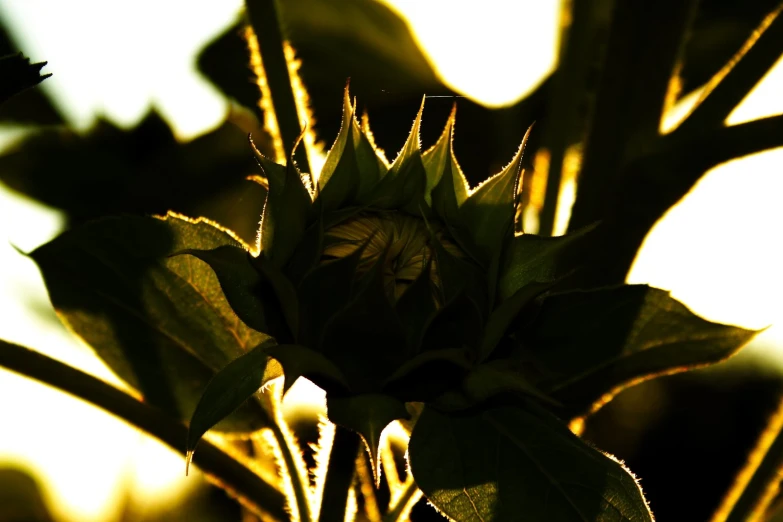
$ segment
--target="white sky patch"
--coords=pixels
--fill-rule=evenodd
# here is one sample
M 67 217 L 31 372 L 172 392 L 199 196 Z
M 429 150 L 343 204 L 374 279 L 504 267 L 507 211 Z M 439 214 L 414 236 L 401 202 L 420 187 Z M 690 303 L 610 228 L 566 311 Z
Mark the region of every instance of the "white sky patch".
M 24 53 L 36 61 L 49 61 L 45 71 L 54 75 L 41 86 L 52 96 L 71 122 L 79 128 L 87 128 L 99 112 L 122 126 L 134 126 L 153 103 L 173 125 L 179 138 L 190 138 L 219 123 L 225 116 L 226 104 L 195 69 L 195 59 L 202 45 L 234 20 L 243 0 L 197 1 L 189 0 L 138 0 L 134 2 L 95 0 L 2 0 L 0 14 L 11 23 L 12 35 Z
M 493 107 L 512 105 L 531 92 L 552 71 L 556 61 L 560 2 L 555 0 L 485 0 L 480 3 L 470 0 L 383 0 L 407 20 L 421 45 L 444 82 L 456 91 L 474 100 Z

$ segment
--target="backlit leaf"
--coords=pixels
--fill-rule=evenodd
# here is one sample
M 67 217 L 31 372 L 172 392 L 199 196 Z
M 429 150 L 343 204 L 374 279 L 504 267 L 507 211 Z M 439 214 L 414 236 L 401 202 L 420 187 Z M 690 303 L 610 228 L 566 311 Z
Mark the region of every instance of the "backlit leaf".
M 360 183 L 360 174 L 355 151 L 353 125 L 355 124 L 353 107 L 350 102 L 348 89 L 346 85 L 343 103 L 343 117 L 341 129 L 327 156 L 318 179 L 320 190 L 319 197 L 323 206 L 323 211 L 328 212 L 340 208 L 341 205 L 354 199 Z
M 507 299 L 520 289 L 531 283 L 552 282 L 573 272 L 579 265 L 579 252 L 587 245 L 586 241 L 595 227 L 590 226 L 563 236 L 549 237 L 525 234 L 514 237 L 504 255 L 497 288 L 498 297 L 503 300 Z
M 524 345 L 546 371 L 536 384 L 539 388 L 564 404 L 570 414 L 583 414 L 604 395 L 631 381 L 720 361 L 730 356 L 755 336 L 758 332 L 711 322 L 697 316 L 665 291 L 644 285 L 623 286 L 558 294 L 545 298 L 536 322 L 525 333 Z
M 60 316 L 76 334 L 83 338 L 120 377 L 142 393 L 146 401 L 183 420 L 193 411 L 204 387 L 216 371 L 269 337 L 246 326 L 231 309 L 211 268 L 192 256 L 169 256 L 187 249 L 211 249 L 228 245 L 239 248 L 240 244 L 227 233 L 203 221 L 190 221 L 174 216 L 163 219 L 132 217 L 102 219 L 69 231 L 31 253 L 43 274 L 52 303 Z M 221 429 L 253 430 L 268 422 L 265 413 L 249 404 L 220 425 Z
M 330 421 L 359 433 L 369 454 L 376 486 L 380 486 L 380 455 L 379 451 L 381 435 L 385 427 L 393 421 L 399 419 L 407 419 L 410 415 L 402 402 L 390 396 L 379 394 L 368 394 L 348 397 L 327 397 L 327 410 Z
M 522 157 L 530 130 L 529 128 L 513 160 L 501 172 L 479 185 L 459 208 L 459 216 L 463 231 L 467 233 L 473 254 L 484 263 L 489 264 L 493 257 L 500 251 L 506 236 L 510 232 L 509 224 L 514 222 L 516 195 L 522 167 Z
M 415 425 L 409 446 L 410 467 L 417 484 L 436 508 L 457 522 L 516 522 L 520 520 L 556 522 L 653 522 L 643 496 L 632 475 L 619 463 L 589 446 L 570 432 L 566 426 L 547 413 L 508 407 L 497 408 L 469 416 L 445 415 L 427 406 Z
M 186 448 L 187 467 L 190 463 L 196 446 L 203 435 L 219 422 L 237 409 L 269 381 L 280 376 L 280 366 L 268 363 L 270 359 L 264 349 L 274 342 L 267 340 L 231 362 L 219 371 L 208 383 L 191 417 L 188 432 Z
M 307 226 L 307 221 L 311 206 L 311 199 L 293 160 L 289 160 L 287 166 L 279 165 L 256 151 L 256 157 L 268 181 L 269 187 L 267 199 L 264 207 L 261 224 L 261 255 L 279 267 L 283 266 L 294 252 Z

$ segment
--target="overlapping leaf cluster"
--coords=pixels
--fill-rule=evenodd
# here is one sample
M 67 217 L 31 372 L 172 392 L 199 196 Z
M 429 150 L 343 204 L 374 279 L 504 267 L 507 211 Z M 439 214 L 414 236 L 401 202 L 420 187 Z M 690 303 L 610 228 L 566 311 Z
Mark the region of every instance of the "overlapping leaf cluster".
M 557 496 L 558 520 L 602 519 L 619 514 L 620 520 L 651 520 L 641 493 L 628 471 L 571 435 L 563 421 L 588 413 L 593 405 L 629 382 L 722 359 L 747 342 L 754 332 L 704 321 L 660 290 L 638 285 L 564 291 L 590 238 L 590 229 L 558 238 L 513 233 L 523 146 L 503 171 L 470 191 L 451 149 L 453 114 L 437 144 L 422 153 L 418 138 L 421 110 L 403 150 L 390 166 L 374 147 L 369 129 L 359 125 L 346 91 L 342 127 L 319 178 L 300 173 L 293 161 L 281 166 L 259 154 L 257 158 L 269 185 L 257 249 L 251 249 L 222 228 L 180 217 L 103 219 L 70 231 L 30 254 L 42 268 L 53 303 L 61 315 L 112 367 L 151 402 L 182 418 L 194 407 L 187 449 L 191 452 L 204 432 L 230 415 L 218 428 L 248 432 L 273 422 L 262 408 L 241 405 L 268 381 L 284 372 L 286 388 L 303 375 L 326 390 L 330 420 L 361 433 L 371 454 L 377 478 L 379 435 L 390 421 L 409 417 L 411 402 L 426 404 L 410 438 L 410 464 L 417 484 L 438 509 L 458 520 L 510 520 L 520 494 L 527 513 L 547 515 L 549 494 Z M 542 484 L 533 495 L 528 484 Z M 498 458 L 512 467 L 495 467 Z
M 342 127 L 319 178 L 300 173 L 291 159 L 285 167 L 257 155 L 270 187 L 261 223 L 258 255 L 234 244 L 211 250 L 187 250 L 212 266 L 232 307 L 245 324 L 274 338 L 231 363 L 210 383 L 194 415 L 189 443 L 191 450 L 204 431 L 260 388 L 268 355 L 283 366 L 286 390 L 301 375 L 326 389 L 330 420 L 361 433 L 377 469 L 380 433 L 391 420 L 408 418 L 405 402 L 426 402 L 425 422 L 412 433 L 410 456 L 415 480 L 439 510 L 464 521 L 466 508 L 474 511 L 479 520 L 508 520 L 514 495 L 541 474 L 558 494 L 572 516 L 599 520 L 602 513 L 619 512 L 622 520 L 649 520 L 650 514 L 632 477 L 621 466 L 588 448 L 549 412 L 566 419 L 588 412 L 593 404 L 629 381 L 727 357 L 753 336 L 753 332 L 700 320 L 665 292 L 642 285 L 562 292 L 552 290 L 579 266 L 576 261 L 590 230 L 554 239 L 513 233 L 523 145 L 507 168 L 470 191 L 450 147 L 454 120 L 452 114 L 438 143 L 423 153 L 419 145 L 420 110 L 403 150 L 389 167 L 376 151 L 367 128 L 360 127 L 346 91 Z M 514 480 L 480 462 L 484 451 L 503 453 L 510 460 L 530 461 Z M 464 461 L 463 474 L 443 482 L 444 470 L 436 462 Z M 482 442 L 488 418 L 504 444 L 494 449 Z M 528 498 L 530 513 L 546 513 L 545 495 Z M 430 439 L 433 433 L 456 438 L 458 443 L 441 447 Z M 417 255 L 418 270 L 399 270 L 410 265 L 410 250 Z M 530 452 L 545 440 L 552 450 Z M 471 489 L 482 499 L 478 504 L 469 497 Z M 492 493 L 503 484 L 503 497 Z M 583 485 L 572 489 L 561 486 L 573 483 Z

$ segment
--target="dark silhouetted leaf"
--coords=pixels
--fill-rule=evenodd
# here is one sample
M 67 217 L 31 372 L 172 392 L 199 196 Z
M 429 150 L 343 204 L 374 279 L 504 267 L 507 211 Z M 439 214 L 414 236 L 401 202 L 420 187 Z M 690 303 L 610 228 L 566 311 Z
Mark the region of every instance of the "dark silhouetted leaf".
M 269 333 L 268 324 L 265 318 L 264 302 L 259 293 L 263 282 L 261 276 L 252 264 L 249 252 L 240 246 L 230 245 L 224 245 L 212 250 L 197 250 L 191 249 L 178 253 L 183 255 L 187 254 L 192 255 L 208 264 L 215 273 L 225 296 L 237 316 L 247 325 L 260 332 Z
M 54 307 L 72 330 L 85 340 L 120 377 L 142 393 L 147 401 L 184 420 L 194 408 L 202 390 L 214 373 L 269 337 L 251 329 L 240 320 L 229 305 L 211 268 L 192 256 L 169 256 L 187 249 L 211 249 L 227 245 L 240 246 L 230 235 L 203 221 L 188 221 L 172 215 L 164 219 L 132 217 L 103 219 L 69 231 L 31 253 L 42 272 Z M 260 409 L 247 406 L 218 427 L 244 430 L 257 429 L 267 418 Z
M 283 267 L 293 254 L 307 227 L 307 218 L 311 208 L 311 197 L 293 160 L 289 159 L 287 166 L 278 165 L 256 150 L 256 157 L 268 181 L 269 186 L 267 198 L 262 215 L 260 239 L 261 245 L 261 255 L 278 267 Z
M 207 384 L 191 417 L 186 444 L 186 474 L 199 440 L 207 431 L 236 410 L 268 382 L 280 376 L 280 367 L 269 363 L 269 357 L 264 349 L 274 343 L 267 339 L 259 345 L 232 361 L 218 372 Z
M 417 215 L 424 206 L 424 195 L 427 182 L 427 174 L 424 167 L 420 147 L 420 128 L 422 115 L 424 107 L 424 99 L 422 102 L 404 146 L 392 164 L 388 171 L 371 191 L 367 198 L 374 207 L 393 209 L 403 208 L 411 214 Z
M 327 155 L 318 179 L 320 189 L 319 196 L 324 212 L 335 210 L 354 199 L 360 185 L 360 168 L 357 164 L 353 128 L 355 115 L 350 101 L 348 87 L 346 86 L 343 102 L 343 113 L 342 124 L 338 135 Z
M 590 447 L 570 432 L 566 426 L 547 413 L 504 407 L 489 410 L 473 416 L 444 415 L 431 408 L 426 408 L 415 425 L 409 446 L 410 467 L 417 484 L 436 508 L 458 522 L 515 522 L 522 520 L 557 522 L 651 522 L 652 518 L 642 494 L 633 477 L 621 464 Z
M 470 248 L 474 256 L 488 265 L 500 252 L 506 236 L 513 230 L 508 227 L 513 222 L 515 211 L 516 193 L 522 169 L 522 156 L 531 129 L 528 129 L 513 159 L 501 172 L 484 182 L 473 190 L 465 201 L 459 208 L 459 217 L 462 231 L 468 236 Z
M 669 296 L 668 292 L 643 285 L 633 285 L 552 295 L 544 300 L 539 315 L 524 337 L 524 344 L 546 372 L 536 383 L 538 387 L 565 405 L 570 414 L 585 413 L 595 401 L 630 381 L 716 362 L 729 357 L 756 335 L 756 331 L 710 322 L 695 315 L 682 304 Z
M 552 282 L 566 276 L 579 266 L 579 253 L 588 246 L 589 233 L 596 228 L 592 226 L 579 230 L 564 236 L 548 237 L 526 234 L 514 237 L 504 254 L 497 286 L 497 297 L 502 300 L 508 299 L 520 289 L 532 283 Z
M 170 210 L 193 216 L 206 216 L 235 231 L 249 243 L 255 240 L 266 191 L 259 184 L 246 181 L 247 176 L 259 173 L 244 132 L 229 122 L 187 143 L 178 143 L 165 121 L 153 111 L 136 127 L 127 131 L 101 119 L 85 135 L 63 128 L 41 128 L 0 157 L 0 181 L 12 189 L 65 212 L 72 226 L 107 215 L 130 214 L 138 215 L 163 214 Z M 265 143 L 257 140 L 256 145 L 266 151 Z
M 338 390 L 344 392 L 349 388 L 348 384 L 339 369 L 329 360 L 320 353 L 305 346 L 297 345 L 276 345 L 269 347 L 266 351 L 269 355 L 278 361 L 283 368 L 284 374 L 284 392 L 288 391 L 299 377 L 305 377 L 312 381 L 326 391 Z
M 40 71 L 46 64 L 46 62 L 31 64 L 29 58 L 25 58 L 21 53 L 16 55 L 0 56 L 0 105 L 13 96 L 25 90 L 38 84 L 52 74 L 41 75 Z
M 406 419 L 410 416 L 402 402 L 390 396 L 378 394 L 369 394 L 347 397 L 327 397 L 327 408 L 329 419 L 334 423 L 350 429 L 360 434 L 369 454 L 376 486 L 380 486 L 380 457 L 379 448 L 382 431 L 391 422 L 398 419 Z

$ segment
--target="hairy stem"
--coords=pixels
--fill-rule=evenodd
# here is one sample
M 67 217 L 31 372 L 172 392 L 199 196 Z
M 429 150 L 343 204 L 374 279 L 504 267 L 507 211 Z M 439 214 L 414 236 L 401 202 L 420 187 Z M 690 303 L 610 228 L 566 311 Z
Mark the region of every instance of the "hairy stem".
M 128 394 L 88 374 L 27 348 L 0 340 L 0 366 L 37 380 L 96 405 L 155 437 L 177 451 L 183 451 L 187 437 L 187 428 L 185 424 L 168 416 L 156 408 L 139 401 Z M 207 441 L 201 440 L 199 450 L 195 455 L 194 462 L 206 475 L 208 479 L 233 495 L 245 506 L 266 520 L 282 521 L 287 519 L 284 507 L 284 497 L 277 489 L 267 483 L 248 466 Z
M 383 522 L 399 522 L 406 519 L 415 503 L 421 498 L 422 493 L 415 483 L 416 482 L 410 476 L 403 486 L 404 488 L 401 495 L 395 504 L 391 507 L 389 511 L 383 518 Z
M 293 148 L 302 132 L 302 128 L 293 89 L 288 60 L 284 47 L 285 36 L 281 27 L 277 0 L 246 0 L 246 8 L 249 21 L 258 43 L 258 47 L 271 100 L 286 160 L 292 156 Z M 304 172 L 311 172 L 305 147 L 299 147 L 294 156 L 299 168 Z
M 778 493 L 783 469 L 783 400 L 781 400 L 778 410 L 771 416 L 765 429 L 748 457 L 746 464 L 737 475 L 734 482 L 710 522 L 756 522 L 764 520 L 764 515 Z
M 358 434 L 346 428 L 336 426 L 334 440 L 329 457 L 329 463 L 321 503 L 321 507 L 318 522 L 334 522 L 344 520 L 350 492 L 353 482 L 357 457 L 361 442 Z
M 312 522 L 311 506 L 309 504 L 309 485 L 306 468 L 299 445 L 290 430 L 280 410 L 280 397 L 278 397 L 277 390 L 272 389 L 260 397 L 264 406 L 273 418 L 270 428 L 281 459 L 281 467 L 285 468 L 281 474 L 284 480 L 288 481 L 290 488 L 286 488 L 293 498 L 288 499 L 289 505 L 295 506 L 299 522 Z

